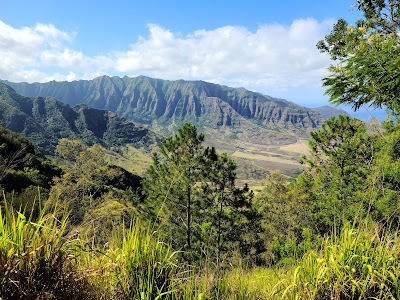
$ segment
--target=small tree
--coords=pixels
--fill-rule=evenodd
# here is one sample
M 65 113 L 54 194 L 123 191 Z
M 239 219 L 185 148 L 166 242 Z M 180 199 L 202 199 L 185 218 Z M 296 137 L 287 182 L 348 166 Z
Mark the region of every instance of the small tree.
M 231 253 L 235 242 L 240 242 L 243 237 L 243 229 L 248 225 L 250 213 L 252 206 L 251 202 L 253 195 L 246 185 L 244 188 L 237 188 L 235 184 L 236 176 L 236 163 L 228 157 L 226 153 L 218 154 L 214 147 L 205 149 L 204 156 L 204 180 L 202 184 L 203 213 L 202 218 L 202 228 L 209 241 L 205 251 L 212 255 L 215 250 L 215 261 L 219 275 L 223 258 L 221 255 L 229 249 Z M 204 229 L 208 224 L 208 231 Z M 252 240 L 255 244 L 256 239 Z
M 63 168 L 63 173 L 61 177 L 57 179 L 51 191 L 50 198 L 52 202 L 56 201 L 67 209 L 72 210 L 71 215 L 71 221 L 75 223 L 81 222 L 87 209 L 91 208 L 96 204 L 94 200 L 102 195 L 107 189 L 105 182 L 121 174 L 118 171 L 109 167 L 106 161 L 106 156 L 105 149 L 98 145 L 94 145 L 90 147 L 86 146 L 79 140 L 75 140 L 61 139 L 56 149 L 57 153 L 63 158 L 69 161 Z
M 249 217 L 252 209 L 250 200 L 252 196 L 247 187 L 241 189 L 235 188 L 236 164 L 225 154 L 218 154 L 214 148 L 203 149 L 204 134 L 198 134 L 195 126 L 191 124 L 185 124 L 175 135 L 167 139 L 162 143 L 160 152 L 153 155 L 153 163 L 149 169 L 143 183 L 144 194 L 146 195 L 146 203 L 151 206 L 152 214 L 157 223 L 163 225 L 162 231 L 175 248 L 190 251 L 189 258 L 195 255 L 207 255 L 215 252 L 218 269 L 220 268 L 221 254 L 225 249 L 224 245 L 233 241 L 241 243 L 242 234 L 249 222 Z M 240 246 L 245 252 L 248 247 L 244 242 Z
M 261 223 L 262 231 L 261 235 L 265 246 L 265 251 L 262 256 L 267 264 L 274 264 L 282 259 L 293 256 L 297 252 L 295 248 L 303 228 L 305 224 L 304 219 L 305 204 L 302 197 L 295 197 L 291 191 L 290 186 L 283 174 L 280 171 L 276 170 L 269 173 L 262 183 L 264 188 L 255 196 L 255 205 L 261 217 Z M 288 249 L 289 244 L 294 244 L 294 248 Z

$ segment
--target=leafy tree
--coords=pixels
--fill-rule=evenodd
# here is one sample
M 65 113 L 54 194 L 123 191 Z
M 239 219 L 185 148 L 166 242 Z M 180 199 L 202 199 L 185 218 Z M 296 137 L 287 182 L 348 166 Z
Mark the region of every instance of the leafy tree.
M 105 149 L 96 144 L 90 147 L 86 146 L 81 140 L 75 140 L 61 139 L 57 147 L 57 151 L 62 158 L 66 159 L 63 166 L 63 173 L 51 190 L 48 203 L 50 207 L 56 206 L 61 214 L 70 214 L 70 230 L 93 244 L 100 245 L 107 243 L 115 227 L 122 225 L 128 228 L 133 217 L 137 217 L 139 213 L 132 201 L 140 182 L 141 178 L 113 165 L 109 165 Z
M 363 18 L 357 21 L 355 25 L 349 26 L 345 20 L 340 19 L 334 27 L 332 32 L 316 45 L 323 52 L 327 52 L 332 59 L 339 60 L 338 64 L 330 67 L 330 76 L 322 80 L 328 88 L 327 92 L 330 96 L 330 102 L 338 104 L 351 104 L 355 110 L 366 104 L 377 107 L 386 106 L 394 114 L 394 118 L 388 120 L 384 125 L 384 130 L 374 137 L 374 141 L 370 145 L 369 152 L 374 147 L 372 160 L 361 168 L 367 170 L 366 175 L 361 177 L 367 180 L 361 187 L 365 198 L 370 199 L 369 210 L 373 218 L 378 221 L 387 222 L 387 218 L 391 217 L 395 220 L 387 223 L 398 225 L 399 213 L 399 180 L 400 168 L 398 152 L 399 139 L 400 93 L 400 0 L 357 0 L 358 8 L 363 14 Z M 359 185 L 354 178 L 354 174 L 358 174 L 358 169 L 352 171 L 353 177 L 347 179 L 355 185 Z M 352 147 L 358 147 L 356 142 Z
M 117 168 L 113 168 L 107 164 L 105 149 L 96 144 L 90 147 L 88 147 L 79 140 L 75 140 L 61 139 L 57 147 L 57 151 L 60 156 L 68 161 L 63 167 L 63 173 L 52 188 L 50 196 L 50 202 L 62 206 L 66 209 L 71 211 L 71 221 L 76 224 L 83 221 L 85 213 L 99 204 L 98 200 L 103 195 L 113 190 L 112 185 L 106 184 L 112 182 L 117 178 L 123 175 L 123 172 Z
M 330 66 L 330 76 L 323 79 L 324 86 L 328 87 L 326 92 L 330 97 L 331 104 L 351 104 L 355 110 L 366 104 L 376 107 L 385 106 L 395 113 L 400 113 L 400 49 L 399 45 L 400 19 L 400 2 L 396 0 L 357 0 L 358 8 L 363 14 L 363 19 L 357 21 L 355 25 L 351 26 L 343 19 L 339 19 L 332 31 L 324 40 L 319 42 L 317 46 L 322 52 L 326 52 L 335 60 L 339 60 L 338 64 Z

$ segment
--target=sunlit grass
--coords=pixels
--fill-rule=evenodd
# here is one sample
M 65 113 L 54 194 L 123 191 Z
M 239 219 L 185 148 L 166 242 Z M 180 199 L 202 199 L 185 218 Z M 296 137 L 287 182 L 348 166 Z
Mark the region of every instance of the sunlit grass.
M 91 298 L 91 287 L 88 283 L 87 278 L 79 269 L 76 264 L 76 241 L 66 236 L 66 219 L 58 220 L 53 213 L 46 213 L 42 209 L 37 218 L 33 218 L 33 211 L 28 215 L 15 209 L 4 199 L 0 212 L 0 294 L 3 299 L 49 299 L 53 298 L 72 299 Z
M 123 168 L 130 172 L 132 172 L 138 175 L 142 176 L 152 163 L 151 153 L 146 152 L 144 149 L 138 149 L 130 145 L 127 145 L 121 149 L 122 153 L 121 154 L 113 153 L 109 153 L 107 159 L 112 164 Z
M 157 233 L 135 221 L 129 228 L 119 225 L 115 227 L 110 241 L 101 247 L 89 246 L 68 233 L 68 219 L 56 219 L 56 212 L 48 213 L 42 208 L 35 218 L 33 212 L 25 213 L 14 208 L 4 199 L 0 215 L 0 298 L 5 299 L 194 299 L 200 300 L 213 299 L 225 300 L 232 299 L 240 300 L 283 299 L 400 299 L 400 240 L 396 233 L 385 232 L 375 224 L 363 225 L 358 228 L 346 224 L 339 233 L 326 238 L 318 251 L 310 251 L 291 265 L 283 267 L 256 267 L 252 268 L 225 266 L 219 276 L 212 265 L 195 266 L 189 267 L 179 261 L 179 253 L 160 240 Z
M 283 151 L 290 152 L 303 155 L 308 155 L 309 153 L 308 141 L 306 140 L 299 140 L 295 143 L 282 146 L 278 148 Z
M 122 226 L 117 226 L 111 239 L 105 250 L 100 249 L 96 252 L 92 252 L 86 260 L 87 265 L 98 274 L 98 283 L 106 288 L 106 293 L 112 294 L 114 299 L 162 299 L 171 298 L 175 287 L 175 280 L 178 269 L 177 258 L 177 252 L 172 250 L 170 246 L 160 241 L 156 232 L 150 230 L 142 227 L 138 221 L 132 223 L 131 227 L 127 229 Z
M 236 151 L 232 154 L 232 157 L 237 157 L 249 159 L 254 160 L 260 160 L 264 161 L 280 163 L 284 164 L 295 165 L 297 166 L 300 165 L 297 160 L 293 159 L 294 160 L 283 157 L 266 155 L 248 152 Z
M 397 234 L 388 233 L 382 234 L 375 225 L 374 227 L 369 226 L 360 228 L 354 228 L 347 224 L 342 230 L 338 238 L 332 237 L 325 240 L 320 252 L 313 252 L 306 255 L 300 262 L 292 278 L 292 282 L 287 287 L 283 295 L 285 299 L 400 299 L 399 281 L 400 275 L 399 261 L 400 249 L 400 242 Z

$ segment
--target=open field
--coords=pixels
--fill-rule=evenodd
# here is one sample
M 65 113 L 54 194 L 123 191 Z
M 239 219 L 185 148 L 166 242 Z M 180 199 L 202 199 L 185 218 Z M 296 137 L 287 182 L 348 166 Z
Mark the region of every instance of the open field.
M 285 135 L 280 136 L 273 132 L 264 130 L 257 132 L 253 132 L 252 138 L 248 138 L 250 134 L 248 129 L 245 136 L 244 132 L 235 134 L 229 131 L 223 131 L 208 129 L 205 133 L 205 146 L 214 146 L 218 151 L 228 153 L 236 162 L 238 166 L 237 174 L 239 180 L 255 180 L 256 182 L 249 182 L 250 186 L 255 189 L 259 189 L 260 185 L 260 180 L 264 179 L 268 172 L 274 170 L 279 170 L 289 178 L 293 178 L 303 170 L 303 166 L 299 162 L 301 156 L 308 154 L 308 141 L 304 138 L 300 138 L 294 135 L 293 136 Z
M 220 134 L 215 130 L 209 130 L 206 134 L 204 146 L 207 147 L 213 146 L 220 152 L 225 152 L 233 158 L 237 164 L 237 176 L 241 184 L 248 182 L 249 186 L 255 191 L 261 189 L 261 182 L 271 170 L 279 170 L 290 179 L 298 175 L 304 168 L 299 162 L 301 155 L 308 155 L 308 149 L 307 140 L 303 139 L 299 139 L 291 144 L 289 140 L 281 141 L 285 144 L 268 144 L 268 141 L 261 140 L 259 144 L 232 137 L 226 134 Z M 112 163 L 138 175 L 143 176 L 146 171 L 151 164 L 151 152 L 135 148 L 130 145 L 128 145 L 115 152 L 109 152 L 109 161 Z
M 298 140 L 297 142 L 292 144 L 286 145 L 279 147 L 279 150 L 295 153 L 297 153 L 303 155 L 307 155 L 309 154 L 308 145 L 308 140 Z
M 294 143 L 283 145 L 268 145 L 249 143 L 245 143 L 240 141 L 236 141 L 237 146 L 234 152 L 231 153 L 231 157 L 238 163 L 238 178 L 244 180 L 249 180 L 254 179 L 258 181 L 265 178 L 269 171 L 276 170 L 280 170 L 284 175 L 288 176 L 288 179 L 294 177 L 301 172 L 304 168 L 299 162 L 301 156 L 308 154 L 308 149 L 307 140 L 299 140 Z M 249 185 L 256 190 L 259 188 L 260 183 L 249 182 Z
M 295 160 L 290 160 L 285 157 L 276 155 L 273 156 L 269 155 L 271 153 L 259 154 L 253 153 L 249 151 L 236 151 L 230 156 L 234 157 L 238 157 L 245 158 L 252 160 L 259 160 L 278 163 L 293 165 L 301 165 Z
M 121 149 L 121 154 L 117 153 L 113 152 L 114 153 L 109 154 L 109 160 L 111 163 L 121 167 L 131 172 L 142 177 L 151 164 L 152 160 L 151 153 L 147 153 L 144 149 L 137 149 L 130 145 L 127 145 Z

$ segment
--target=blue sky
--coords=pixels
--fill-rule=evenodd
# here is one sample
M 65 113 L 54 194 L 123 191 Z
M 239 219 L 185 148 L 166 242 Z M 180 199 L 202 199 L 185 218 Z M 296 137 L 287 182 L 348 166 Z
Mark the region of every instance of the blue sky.
M 327 56 L 318 52 L 315 47 L 315 43 L 329 33 L 335 21 L 342 16 L 351 23 L 360 15 L 353 7 L 355 1 L 349 0 L 335 1 L 331 0 L 297 1 L 215 1 L 179 1 L 175 0 L 141 1 L 84 1 L 72 0 L 68 1 L 38 0 L 34 1 L 0 0 L 0 56 L 2 60 L 0 67 L 0 78 L 12 81 L 43 82 L 53 80 L 66 80 L 91 79 L 100 75 L 131 76 L 145 75 L 165 79 L 203 80 L 236 87 L 242 86 L 248 89 L 311 107 L 327 104 L 327 98 L 321 85 L 321 78 L 327 75 L 326 69 L 331 62 Z

